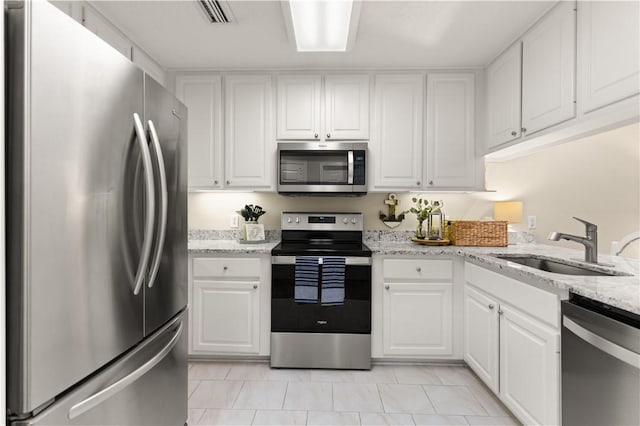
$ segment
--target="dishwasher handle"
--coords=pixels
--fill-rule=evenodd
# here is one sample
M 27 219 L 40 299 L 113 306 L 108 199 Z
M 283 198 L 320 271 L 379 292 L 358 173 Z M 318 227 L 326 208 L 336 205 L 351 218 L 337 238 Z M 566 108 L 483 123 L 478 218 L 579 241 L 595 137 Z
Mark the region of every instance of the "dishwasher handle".
M 624 362 L 640 370 L 640 354 L 634 352 L 602 337 L 581 326 L 567 316 L 563 314 L 563 326 L 584 341 L 619 360 Z

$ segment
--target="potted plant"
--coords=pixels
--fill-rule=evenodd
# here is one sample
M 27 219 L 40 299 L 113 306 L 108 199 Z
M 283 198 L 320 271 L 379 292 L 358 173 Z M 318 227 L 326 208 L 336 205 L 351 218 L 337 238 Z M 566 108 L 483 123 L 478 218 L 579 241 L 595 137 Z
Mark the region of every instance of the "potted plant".
M 441 203 L 437 201 L 429 202 L 429 200 L 423 200 L 422 198 L 414 197 L 413 196 L 412 201 L 415 205 L 408 210 L 402 213 L 411 213 L 415 214 L 418 222 L 418 225 L 415 232 L 415 238 L 422 239 L 426 238 L 426 233 L 424 228 L 423 223 L 428 217 L 430 213 L 439 211 L 441 207 Z

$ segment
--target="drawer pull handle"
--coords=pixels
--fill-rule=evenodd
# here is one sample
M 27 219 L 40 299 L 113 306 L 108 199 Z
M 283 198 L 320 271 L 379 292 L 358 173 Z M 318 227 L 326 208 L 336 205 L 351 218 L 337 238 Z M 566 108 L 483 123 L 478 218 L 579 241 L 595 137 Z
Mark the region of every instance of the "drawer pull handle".
M 421 271 L 421 267 L 417 267 L 416 270 L 419 274 Z
M 385 289 L 388 290 L 390 289 L 390 286 L 389 285 L 385 285 Z
M 494 309 L 494 305 L 493 304 L 489 304 L 488 307 L 491 311 L 492 310 Z
M 229 269 L 228 268 L 227 266 L 223 266 L 223 270 L 225 271 Z
M 258 285 L 254 284 L 253 287 L 253 289 L 257 289 L 258 287 Z

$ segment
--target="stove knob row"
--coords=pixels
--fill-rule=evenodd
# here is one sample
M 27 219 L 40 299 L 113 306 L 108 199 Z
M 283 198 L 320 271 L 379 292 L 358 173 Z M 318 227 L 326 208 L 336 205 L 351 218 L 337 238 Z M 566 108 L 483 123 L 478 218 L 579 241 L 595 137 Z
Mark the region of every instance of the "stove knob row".
M 288 217 L 287 219 L 287 223 L 289 223 L 289 224 L 293 222 L 294 220 L 293 221 L 292 217 Z M 300 221 L 299 217 L 296 217 L 295 219 L 295 223 L 300 223 Z

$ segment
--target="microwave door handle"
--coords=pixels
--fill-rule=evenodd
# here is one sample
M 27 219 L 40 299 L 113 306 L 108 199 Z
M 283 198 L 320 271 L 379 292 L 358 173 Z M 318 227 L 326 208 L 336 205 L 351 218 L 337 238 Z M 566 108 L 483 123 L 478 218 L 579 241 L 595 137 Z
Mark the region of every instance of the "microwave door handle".
M 347 184 L 352 185 L 354 182 L 354 154 L 352 150 L 348 151 L 348 175 Z

